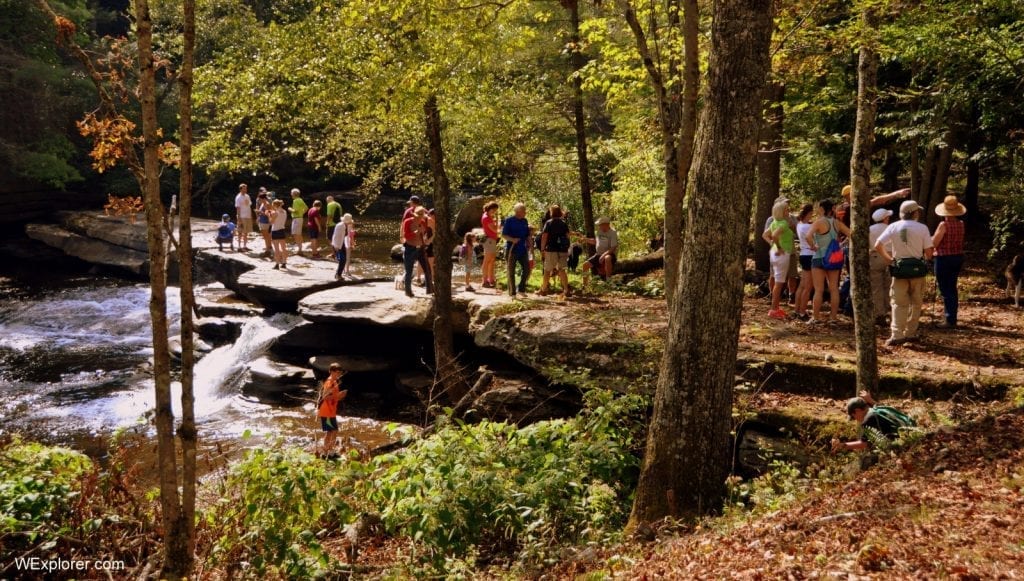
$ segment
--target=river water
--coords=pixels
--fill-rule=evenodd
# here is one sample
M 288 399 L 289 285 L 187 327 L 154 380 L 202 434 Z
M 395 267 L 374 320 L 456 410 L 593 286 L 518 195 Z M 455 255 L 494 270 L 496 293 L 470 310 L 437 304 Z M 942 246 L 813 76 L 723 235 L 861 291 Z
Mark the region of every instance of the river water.
M 152 348 L 147 285 L 86 273 L 55 272 L 37 266 L 5 264 L 0 271 L 0 436 L 17 433 L 33 439 L 85 449 L 122 427 L 144 434 L 152 434 L 153 383 L 150 371 Z M 241 337 L 233 344 L 215 349 L 201 358 L 195 369 L 196 414 L 201 437 L 209 442 L 232 441 L 247 433 L 256 441 L 279 437 L 287 441 L 308 444 L 319 435 L 311 389 L 269 402 L 243 393 L 247 363 L 263 354 L 278 336 L 302 321 L 297 315 L 279 314 L 272 317 L 254 317 L 244 325 Z M 359 222 L 352 273 L 373 277 L 398 271 L 390 261 L 389 251 L 397 236 L 397 221 L 376 219 Z M 364 448 L 389 441 L 380 422 L 353 414 L 340 420 L 341 436 Z M 177 289 L 167 290 L 173 331 L 176 335 L 179 309 Z

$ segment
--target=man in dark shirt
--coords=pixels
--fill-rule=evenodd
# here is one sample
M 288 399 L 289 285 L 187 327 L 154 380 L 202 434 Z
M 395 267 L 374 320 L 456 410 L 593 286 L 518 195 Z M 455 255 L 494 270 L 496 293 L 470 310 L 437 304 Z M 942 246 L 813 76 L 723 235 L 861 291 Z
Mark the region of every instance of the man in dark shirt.
M 524 204 L 518 202 L 514 207 L 514 214 L 506 219 L 502 228 L 502 236 L 506 242 L 506 257 L 508 276 L 508 291 L 510 296 L 515 297 L 517 293 L 525 295 L 527 282 L 530 274 L 529 262 L 530 242 L 529 224 L 526 218 L 526 208 Z M 518 285 L 515 282 L 515 273 L 517 263 L 521 269 L 521 274 Z
M 886 406 L 878 406 L 868 391 L 862 391 L 860 397 L 852 398 L 847 403 L 847 412 L 850 419 L 857 421 L 860 427 L 859 439 L 851 442 L 842 442 L 837 439 L 832 440 L 832 451 L 853 450 L 863 450 L 871 448 L 873 439 L 877 441 L 882 439 L 893 441 L 899 436 L 900 429 L 914 426 L 913 420 L 897 409 Z
M 540 245 L 543 258 L 543 279 L 540 294 L 547 294 L 549 290 L 550 279 L 553 275 L 558 274 L 562 287 L 562 298 L 568 298 L 569 294 L 568 276 L 566 271 L 570 246 L 570 230 L 563 218 L 564 214 L 560 206 L 554 205 L 549 210 L 550 218 L 543 226 Z

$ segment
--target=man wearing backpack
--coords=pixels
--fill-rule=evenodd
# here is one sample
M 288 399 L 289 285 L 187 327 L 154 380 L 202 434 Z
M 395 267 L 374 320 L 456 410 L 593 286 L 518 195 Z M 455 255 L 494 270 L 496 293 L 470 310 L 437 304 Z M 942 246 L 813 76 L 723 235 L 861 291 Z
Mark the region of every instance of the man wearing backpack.
M 540 294 L 548 294 L 550 279 L 553 273 L 558 274 L 562 289 L 562 299 L 568 298 L 570 292 L 567 273 L 568 256 L 570 245 L 570 229 L 563 219 L 564 213 L 558 204 L 550 207 L 550 219 L 544 224 L 541 235 L 540 245 L 543 257 L 543 276 Z
M 877 239 L 874 249 L 889 266 L 892 279 L 890 296 L 892 305 L 891 326 L 891 335 L 885 346 L 896 346 L 917 339 L 918 325 L 923 303 L 927 270 L 926 260 L 931 260 L 933 253 L 933 242 L 927 226 L 918 221 L 922 208 L 915 201 L 909 200 L 900 205 L 900 220 L 888 226 Z
M 832 452 L 847 450 L 865 450 L 884 442 L 895 440 L 899 435 L 900 428 L 910 428 L 916 425 L 914 420 L 898 409 L 888 406 L 877 405 L 868 391 L 862 391 L 859 397 L 850 399 L 847 403 L 847 413 L 850 419 L 857 421 L 860 427 L 860 432 L 858 440 L 849 442 L 842 442 L 837 439 L 832 440 Z

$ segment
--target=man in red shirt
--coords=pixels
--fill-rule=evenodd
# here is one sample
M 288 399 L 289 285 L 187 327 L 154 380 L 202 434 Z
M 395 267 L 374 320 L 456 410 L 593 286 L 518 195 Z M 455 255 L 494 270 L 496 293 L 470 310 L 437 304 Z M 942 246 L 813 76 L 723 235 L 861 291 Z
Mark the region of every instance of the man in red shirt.
M 418 263 L 424 272 L 426 291 L 428 295 L 433 293 L 432 273 L 426 257 L 423 251 L 425 244 L 424 236 L 427 228 L 426 219 L 427 211 L 420 205 L 413 212 L 411 216 L 403 220 L 402 229 L 403 258 L 404 268 L 404 289 L 406 296 L 413 297 L 412 282 L 414 266 Z

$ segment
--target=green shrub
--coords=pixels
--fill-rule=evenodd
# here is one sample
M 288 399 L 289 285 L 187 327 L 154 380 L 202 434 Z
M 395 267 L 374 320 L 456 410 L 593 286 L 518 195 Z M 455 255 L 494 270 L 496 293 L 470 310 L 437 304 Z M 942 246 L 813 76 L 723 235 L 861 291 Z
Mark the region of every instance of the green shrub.
M 221 486 L 221 500 L 202 516 L 215 539 L 211 556 L 215 564 L 224 564 L 231 568 L 250 567 L 255 574 L 273 573 L 290 578 L 307 578 L 323 574 L 330 565 L 330 558 L 318 540 L 331 532 L 338 532 L 354 515 L 354 510 L 346 501 L 353 481 L 361 466 L 358 462 L 328 463 L 301 450 L 272 447 L 248 451 L 243 460 L 233 466 Z
M 637 411 L 644 401 L 638 397 L 614 398 L 606 392 L 590 392 L 588 409 L 574 419 L 543 421 L 520 429 L 511 424 L 486 421 L 471 426 L 454 420 L 443 424 L 435 433 L 397 454 L 381 456 L 372 461 L 373 474 L 360 485 L 364 495 L 380 507 L 388 530 L 411 537 L 425 552 L 420 557 L 442 570 L 447 559 L 463 557 L 477 551 L 490 556 L 506 555 L 529 567 L 552 561 L 560 547 L 568 543 L 603 542 L 628 517 L 629 497 L 636 477 L 637 457 L 633 452 Z
M 19 532 L 33 539 L 48 532 L 55 533 L 71 511 L 81 492 L 76 485 L 92 468 L 92 462 L 84 455 L 65 448 L 51 447 L 36 443 L 24 443 L 16 439 L 0 451 L 0 533 Z

